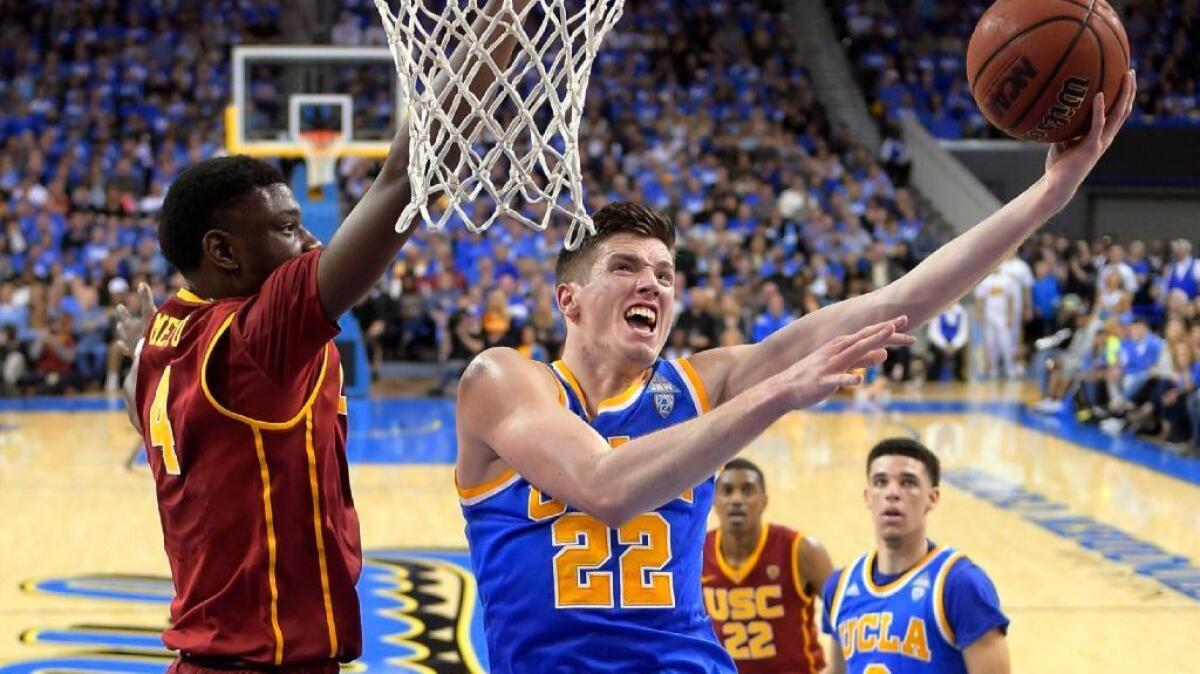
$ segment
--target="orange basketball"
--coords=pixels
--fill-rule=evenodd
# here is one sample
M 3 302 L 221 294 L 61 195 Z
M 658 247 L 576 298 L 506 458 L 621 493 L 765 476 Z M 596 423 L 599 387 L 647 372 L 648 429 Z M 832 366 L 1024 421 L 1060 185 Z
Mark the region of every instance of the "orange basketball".
M 1018 139 L 1050 143 L 1071 139 L 1087 132 L 1093 97 L 1103 90 L 1106 112 L 1113 112 L 1125 74 L 1130 66 L 1130 45 L 1118 15 L 1105 0 L 998 0 L 984 13 L 976 27 L 967 48 L 966 67 L 970 91 L 986 119 L 1000 130 Z

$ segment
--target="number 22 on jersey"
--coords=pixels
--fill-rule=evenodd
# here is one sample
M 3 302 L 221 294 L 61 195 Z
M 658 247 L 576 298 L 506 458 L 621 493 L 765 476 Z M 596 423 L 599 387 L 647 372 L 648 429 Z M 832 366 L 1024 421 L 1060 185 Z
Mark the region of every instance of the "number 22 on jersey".
M 149 412 L 149 430 L 151 450 L 158 449 L 162 451 L 164 466 L 167 473 L 173 475 L 181 474 L 180 467 L 175 447 L 174 435 L 168 415 L 169 386 L 171 369 L 169 365 L 164 370 L 157 385 Z
M 615 605 L 613 572 L 600 570 L 612 556 L 611 538 L 613 530 L 592 516 L 578 512 L 566 513 L 566 504 L 556 500 L 544 501 L 540 492 L 534 488 L 530 490 L 529 514 L 532 519 L 541 520 L 557 517 L 551 527 L 552 543 L 559 550 L 553 558 L 556 608 L 665 608 L 674 607 L 673 574 L 662 569 L 671 561 L 669 522 L 659 513 L 651 512 L 637 516 L 616 530 L 618 545 L 628 546 L 619 558 L 620 605 Z

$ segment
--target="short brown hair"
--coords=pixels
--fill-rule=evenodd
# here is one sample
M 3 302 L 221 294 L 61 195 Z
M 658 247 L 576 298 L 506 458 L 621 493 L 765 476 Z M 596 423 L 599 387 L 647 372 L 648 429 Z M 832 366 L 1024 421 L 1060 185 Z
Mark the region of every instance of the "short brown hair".
M 868 479 L 870 479 L 870 467 L 874 460 L 882 456 L 897 455 L 915 459 L 923 464 L 930 478 L 932 486 L 938 486 L 940 481 L 940 463 L 937 456 L 928 448 L 916 440 L 903 437 L 896 437 L 882 440 L 874 446 L 868 455 L 866 465 Z
M 596 233 L 585 238 L 574 251 L 562 250 L 557 257 L 555 272 L 557 282 L 580 281 L 583 273 L 591 267 L 600 244 L 607 239 L 618 234 L 627 233 L 658 239 L 663 242 L 674 256 L 675 234 L 674 224 L 663 215 L 645 206 L 631 202 L 616 202 L 601 208 L 592 217 Z

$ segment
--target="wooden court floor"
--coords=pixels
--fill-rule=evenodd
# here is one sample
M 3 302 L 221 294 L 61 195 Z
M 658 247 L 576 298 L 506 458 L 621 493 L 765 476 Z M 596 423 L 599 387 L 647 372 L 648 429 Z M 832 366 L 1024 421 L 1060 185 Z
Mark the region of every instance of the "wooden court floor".
M 768 518 L 821 538 L 840 567 L 873 544 L 870 523 L 862 501 L 865 452 L 881 437 L 917 434 L 942 457 L 946 474 L 941 505 L 932 515 L 932 538 L 965 551 L 992 576 L 1012 623 L 1009 638 L 1015 673 L 1148 672 L 1159 674 L 1200 673 L 1200 657 L 1192 653 L 1200 631 L 1200 473 L 1197 462 L 1166 456 L 1142 442 L 1113 441 L 1064 419 L 1034 419 L 1015 402 L 1021 391 L 981 388 L 927 391 L 923 401 L 899 401 L 888 411 L 862 414 L 839 401 L 820 411 L 791 415 L 772 427 L 747 453 L 768 475 Z M 150 474 L 137 456 L 138 441 L 121 412 L 101 401 L 86 401 L 73 410 L 0 408 L 0 622 L 0 674 L 44 672 L 164 672 L 168 660 L 156 633 L 165 624 L 170 593 Z M 352 410 L 352 476 L 369 564 L 361 591 L 366 611 L 387 619 L 366 620 L 367 653 L 355 671 L 482 672 L 473 583 L 465 572 L 463 525 L 451 481 L 452 409 L 443 401 L 360 401 Z M 385 603 L 416 586 L 429 588 L 461 610 L 404 603 L 390 609 Z

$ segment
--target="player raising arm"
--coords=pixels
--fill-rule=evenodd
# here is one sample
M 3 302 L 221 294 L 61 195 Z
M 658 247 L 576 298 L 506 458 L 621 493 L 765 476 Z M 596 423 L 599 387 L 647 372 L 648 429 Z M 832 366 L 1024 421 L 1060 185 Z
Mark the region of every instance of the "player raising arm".
M 674 313 L 674 227 L 660 215 L 633 203 L 610 204 L 593 214 L 596 233 L 557 258 L 555 298 L 568 326 L 562 359 L 549 369 L 507 349 L 491 349 L 478 356 L 467 369 L 459 390 L 457 480 L 475 572 L 483 600 L 491 671 L 614 671 L 733 672 L 733 662 L 716 641 L 705 617 L 699 575 L 705 522 L 713 497 L 713 472 L 783 414 L 819 402 L 842 385 L 858 382 L 847 370 L 883 361 L 885 347 L 911 343 L 900 331 L 908 329 L 908 316 L 921 323 L 963 294 L 1069 200 L 1114 137 L 1131 110 L 1134 84 L 1129 74 L 1112 118 L 1106 121 L 1102 98 L 1097 95 L 1090 132 L 1077 143 L 1052 147 L 1044 176 L 1032 187 L 976 227 L 943 247 L 902 279 L 871 294 L 813 312 L 756 345 L 714 349 L 677 362 L 659 359 Z
M 138 289 L 142 307 L 135 317 L 122 307 L 118 335 L 127 351 L 136 351 L 124 392 L 134 426 L 141 432 L 156 485 L 161 522 L 175 593 L 164 643 L 179 654 L 171 672 L 254 671 L 331 674 L 362 653 L 360 614 L 355 587 L 362 565 L 357 515 L 350 494 L 346 454 L 346 412 L 338 353 L 331 340 L 338 332 L 336 319 L 369 291 L 413 231 L 398 235 L 394 226 L 409 201 L 407 130 L 399 131 L 380 175 L 325 248 L 302 226 L 300 207 L 280 172 L 268 164 L 245 156 L 219 157 L 190 166 L 172 184 L 164 200 L 158 236 L 164 256 L 186 278 L 186 286 L 156 310 L 145 287 Z M 509 61 L 515 39 L 497 40 L 491 52 L 470 58 L 463 48 L 453 58 L 478 92 L 490 86 L 496 69 L 476 66 L 479 58 L 501 66 Z M 516 19 L 495 0 L 475 25 L 475 30 Z

